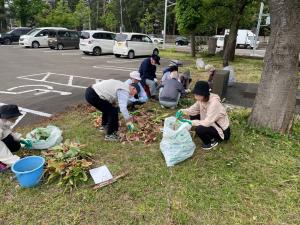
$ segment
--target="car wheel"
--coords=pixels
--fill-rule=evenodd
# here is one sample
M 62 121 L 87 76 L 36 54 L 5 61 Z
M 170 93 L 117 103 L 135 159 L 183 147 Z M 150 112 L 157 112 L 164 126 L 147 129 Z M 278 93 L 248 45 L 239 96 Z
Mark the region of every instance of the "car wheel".
M 134 51 L 129 51 L 128 56 L 129 59 L 133 59 L 135 56 Z
M 50 47 L 51 50 L 52 48 L 52 50 L 56 48 L 52 47 Z
M 63 50 L 64 48 L 63 44 L 58 44 L 57 46 L 57 50 Z
M 102 55 L 101 54 L 101 48 L 97 47 L 96 46 L 93 50 L 93 55 L 98 56 Z
M 40 45 L 39 42 L 35 41 L 32 43 L 32 48 L 39 48 Z
M 153 54 L 155 55 L 159 55 L 159 50 L 158 49 L 154 49 Z
M 84 51 L 82 52 L 86 55 L 89 55 L 89 52 Z
M 7 38 L 5 39 L 4 40 L 4 44 L 6 45 L 10 45 L 11 44 L 11 40 Z
M 117 58 L 120 58 L 122 56 L 119 54 L 115 54 L 113 55 Z

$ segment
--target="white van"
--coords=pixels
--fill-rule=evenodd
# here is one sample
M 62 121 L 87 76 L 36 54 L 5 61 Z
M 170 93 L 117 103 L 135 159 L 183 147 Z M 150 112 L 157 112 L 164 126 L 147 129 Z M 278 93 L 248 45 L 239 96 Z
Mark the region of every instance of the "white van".
M 254 48 L 255 44 L 255 37 L 256 35 L 250 30 L 243 29 L 239 29 L 238 32 L 236 42 L 236 47 L 239 48 L 242 46 L 245 48 L 252 47 L 250 48 Z M 228 29 L 225 30 L 225 35 L 229 35 L 230 30 Z M 256 43 L 257 47 L 259 45 L 259 41 L 257 41 Z
M 19 45 L 27 47 L 37 48 L 42 47 L 48 47 L 48 38 L 49 30 L 52 30 L 65 29 L 67 28 L 57 27 L 42 27 L 40 28 L 36 28 L 31 31 L 25 35 L 22 35 L 19 40 Z
M 83 51 L 84 54 L 88 54 L 92 53 L 94 55 L 99 56 L 104 53 L 113 53 L 113 47 L 114 43 L 115 33 L 106 31 L 92 30 L 81 31 L 80 42 L 80 43 L 79 47 L 81 51 Z
M 135 57 L 136 56 L 146 56 L 154 54 L 159 54 L 159 51 L 157 47 L 148 35 L 139 33 L 120 33 L 116 35 L 115 42 L 113 49 L 113 54 L 114 52 L 115 57 L 126 56 L 131 59 Z

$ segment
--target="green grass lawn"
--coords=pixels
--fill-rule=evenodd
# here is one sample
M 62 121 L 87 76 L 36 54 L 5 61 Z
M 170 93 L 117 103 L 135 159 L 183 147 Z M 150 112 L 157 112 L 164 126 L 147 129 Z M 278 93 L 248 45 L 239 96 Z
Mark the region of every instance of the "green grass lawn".
M 263 59 L 255 59 L 247 58 L 236 56 L 235 61 L 229 64 L 235 68 L 236 78 L 237 82 L 252 83 L 259 83 L 262 71 L 263 65 Z M 186 69 L 190 69 L 192 74 L 193 78 L 207 80 L 208 78 L 207 72 L 203 70 L 198 70 L 196 67 L 196 60 L 186 53 L 182 53 L 169 50 L 161 50 L 160 53 L 161 57 L 173 59 L 178 59 L 190 61 L 193 63 L 190 65 L 186 65 L 180 70 L 184 71 Z M 209 64 L 214 65 L 216 69 L 222 69 L 222 57 L 218 55 L 214 56 L 209 56 L 203 53 L 197 55 L 197 58 L 203 58 L 205 64 Z
M 92 180 L 87 184 L 80 185 L 77 190 L 66 192 L 60 187 L 55 184 L 47 184 L 43 182 L 39 187 L 31 189 L 23 189 L 18 186 L 17 181 L 10 178 L 14 175 L 9 172 L 0 174 L 0 224 L 24 224 L 28 225 L 51 224 L 55 225 L 62 224 L 70 225 L 75 224 L 119 224 L 124 225 L 153 224 L 206 224 L 224 225 L 243 224 L 300 224 L 300 199 L 299 192 L 300 182 L 299 178 L 300 164 L 299 160 L 300 152 L 300 121 L 296 120 L 292 135 L 281 135 L 265 130 L 255 130 L 247 127 L 247 119 L 249 112 L 245 110 L 235 110 L 230 112 L 233 135 L 229 143 L 223 143 L 208 153 L 200 149 L 200 141 L 194 137 L 197 148 L 192 158 L 185 161 L 174 167 L 167 168 L 159 148 L 159 141 L 150 145 L 113 143 L 105 142 L 102 134 L 92 126 L 93 116 L 80 110 L 65 113 L 50 121 L 20 129 L 23 134 L 35 127 L 50 123 L 58 126 L 63 130 L 65 139 L 74 139 L 86 145 L 85 151 L 91 152 L 97 162 L 95 166 L 107 165 L 114 175 L 124 171 L 129 171 L 129 175 L 123 179 L 112 185 L 96 191 L 91 188 Z M 148 108 L 159 108 L 158 103 L 149 103 Z M 40 154 L 40 151 L 33 151 L 29 154 Z M 20 152 L 24 154 L 29 152 Z

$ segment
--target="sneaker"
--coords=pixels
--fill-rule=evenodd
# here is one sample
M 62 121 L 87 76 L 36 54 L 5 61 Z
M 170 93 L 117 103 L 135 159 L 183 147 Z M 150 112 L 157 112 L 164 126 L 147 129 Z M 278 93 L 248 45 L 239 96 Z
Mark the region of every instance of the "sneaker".
M 203 144 L 202 147 L 203 150 L 209 150 L 217 146 L 218 144 L 218 142 L 216 141 L 214 141 L 208 144 Z
M 105 138 L 106 141 L 120 141 L 120 138 L 118 134 L 116 133 L 114 133 L 110 135 L 106 135 Z
M 107 129 L 107 127 L 105 126 L 100 126 L 99 129 L 100 132 L 105 132 Z

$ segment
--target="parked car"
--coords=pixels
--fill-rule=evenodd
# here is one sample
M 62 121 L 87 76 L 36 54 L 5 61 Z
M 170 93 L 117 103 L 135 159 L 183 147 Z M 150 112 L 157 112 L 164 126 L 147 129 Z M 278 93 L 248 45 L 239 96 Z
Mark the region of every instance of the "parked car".
M 78 49 L 79 47 L 80 35 L 78 31 L 68 30 L 50 30 L 49 32 L 48 45 L 51 49 L 64 50 L 62 49 L 73 48 Z
M 163 38 L 156 37 L 155 35 L 151 35 L 148 37 L 150 37 L 153 42 L 153 43 L 158 44 L 163 44 L 163 40 L 164 42 Z
M 157 47 L 153 42 L 150 37 L 145 34 L 137 33 L 120 33 L 116 35 L 115 43 L 113 48 L 113 52 L 115 56 L 115 57 L 126 56 L 131 59 L 135 57 L 136 56 L 145 56 L 153 54 L 159 54 L 159 51 Z
M 89 54 L 91 53 L 96 56 L 99 56 L 104 53 L 113 53 L 113 47 L 114 43 L 115 33 L 106 31 L 92 30 L 86 30 L 88 31 L 83 31 L 81 32 L 80 41 L 80 45 L 79 45 L 81 52 L 82 50 L 84 54 Z
M 26 34 L 21 36 L 19 41 L 19 45 L 27 47 L 37 48 L 42 47 L 48 47 L 48 39 L 49 31 L 52 30 L 67 30 L 66 28 L 60 27 L 40 27 L 42 28 L 37 28 Z
M 29 32 L 31 29 L 32 28 L 24 27 L 18 27 L 20 28 L 16 28 L 6 33 L 1 33 L 0 36 L 0 43 L 2 44 L 9 45 L 14 42 L 18 42 L 20 38 L 20 36 L 25 34 Z
M 180 45 L 181 46 L 190 44 L 189 43 L 189 42 L 187 38 L 185 37 L 180 36 L 178 37 L 177 37 L 175 41 L 175 45 Z

